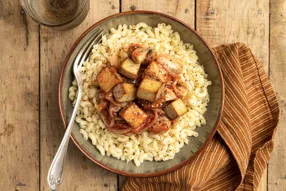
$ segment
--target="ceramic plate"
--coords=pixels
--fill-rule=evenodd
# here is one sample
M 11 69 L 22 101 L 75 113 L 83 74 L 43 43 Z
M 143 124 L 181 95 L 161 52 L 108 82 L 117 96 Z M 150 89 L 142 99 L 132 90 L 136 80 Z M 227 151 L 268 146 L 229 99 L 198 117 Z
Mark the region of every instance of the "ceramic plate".
M 151 161 L 145 161 L 138 167 L 135 166 L 133 162 L 126 163 L 126 161 L 122 161 L 112 157 L 104 156 L 100 155 L 99 151 L 88 141 L 84 140 L 82 136 L 79 132 L 79 125 L 75 122 L 72 132 L 72 139 L 79 149 L 91 160 L 102 167 L 115 173 L 128 176 L 139 177 L 147 177 L 161 175 L 176 170 L 192 160 L 194 156 L 202 152 L 215 133 L 219 122 L 222 110 L 224 93 L 222 74 L 215 58 L 211 50 L 205 41 L 189 26 L 175 18 L 161 13 L 145 11 L 135 11 L 131 12 L 126 12 L 113 15 L 102 20 L 92 26 L 83 33 L 71 48 L 69 53 L 65 61 L 62 71 L 59 86 L 59 102 L 61 114 L 65 127 L 71 116 L 73 109 L 71 101 L 68 98 L 68 90 L 74 77 L 72 71 L 73 62 L 77 53 L 82 45 L 90 35 L 90 31 L 98 27 L 108 32 L 110 28 L 115 28 L 120 24 L 124 24 L 128 25 L 143 22 L 153 27 L 157 26 L 158 23 L 163 23 L 170 24 L 175 31 L 178 31 L 183 41 L 193 44 L 199 58 L 199 62 L 203 64 L 209 80 L 212 81 L 212 85 L 207 88 L 210 96 L 210 101 L 208 105 L 207 110 L 204 115 L 207 123 L 203 126 L 195 129 L 199 134 L 198 138 L 194 137 L 189 137 L 189 143 L 181 148 L 180 152 L 175 155 L 174 159 L 160 162 Z

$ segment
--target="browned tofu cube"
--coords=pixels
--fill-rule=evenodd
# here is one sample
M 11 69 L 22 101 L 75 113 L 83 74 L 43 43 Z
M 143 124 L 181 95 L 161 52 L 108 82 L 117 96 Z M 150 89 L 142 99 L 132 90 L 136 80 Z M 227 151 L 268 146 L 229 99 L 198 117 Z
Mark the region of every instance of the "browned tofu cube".
M 186 113 L 187 111 L 187 109 L 183 101 L 181 100 L 183 99 L 178 99 L 174 101 L 165 107 L 165 111 L 168 117 L 173 120 L 174 119 L 175 119 L 180 116 Z
M 126 102 L 134 100 L 136 95 L 136 88 L 134 84 L 126 83 L 119 83 L 121 84 L 117 84 L 113 89 L 113 94 L 116 101 L 121 102 Z
M 146 113 L 142 110 L 134 103 L 127 105 L 124 109 L 120 111 L 119 115 L 131 126 L 134 128 L 136 128 L 143 124 L 147 118 L 148 117 Z
M 141 48 L 143 47 L 135 49 L 132 53 L 132 59 L 135 63 L 140 64 L 146 59 L 147 55 L 150 50 L 149 48 Z
M 119 83 L 123 82 L 123 81 L 122 77 L 118 74 L 114 68 L 105 67 L 98 73 L 97 77 L 97 81 L 100 88 L 105 92 L 106 92 L 110 91 L 113 87 Z
M 153 79 L 149 79 L 145 78 L 146 79 L 143 79 L 139 86 L 138 90 L 137 91 L 137 98 L 139 98 L 145 100 L 150 101 L 152 102 L 156 100 L 156 96 L 158 91 L 160 88 L 162 84 L 162 83 L 158 81 Z
M 169 76 L 167 71 L 160 65 L 157 62 L 153 61 L 148 65 L 148 66 L 145 71 L 144 73 L 144 77 L 147 78 L 152 78 L 164 83 L 165 82 L 168 80 Z
M 120 73 L 128 78 L 132 79 L 136 79 L 138 77 L 138 73 L 140 68 L 140 64 L 136 64 L 134 61 L 129 58 L 127 58 L 121 65 L 119 70 L 119 74 Z

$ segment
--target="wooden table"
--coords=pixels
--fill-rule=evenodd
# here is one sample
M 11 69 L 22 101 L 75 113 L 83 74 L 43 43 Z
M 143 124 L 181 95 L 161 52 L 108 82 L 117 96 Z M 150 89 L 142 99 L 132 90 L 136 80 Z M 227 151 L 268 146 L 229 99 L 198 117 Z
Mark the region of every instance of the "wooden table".
M 286 190 L 286 140 L 285 136 L 286 119 L 285 115 L 286 103 L 286 89 L 284 81 L 286 73 L 286 0 L 170 0 L 91 0 L 91 9 L 85 21 L 75 29 L 67 31 L 55 31 L 37 24 L 28 17 L 21 8 L 18 0 L 11 1 L 7 0 L 0 0 L 0 86 L 1 91 L 0 96 L 0 190 L 10 191 L 35 190 L 48 190 L 46 179 L 47 171 L 64 133 L 58 107 L 57 94 L 59 76 L 63 61 L 69 49 L 79 35 L 95 22 L 109 15 L 123 11 L 144 9 L 163 12 L 177 17 L 192 26 L 213 46 L 240 41 L 250 46 L 264 66 L 278 95 L 281 111 L 280 123 L 275 138 L 275 148 L 268 166 L 261 181 L 260 190 Z M 60 190 L 119 190 L 125 178 L 105 170 L 94 164 L 81 153 L 71 142 L 65 168 L 65 176 Z

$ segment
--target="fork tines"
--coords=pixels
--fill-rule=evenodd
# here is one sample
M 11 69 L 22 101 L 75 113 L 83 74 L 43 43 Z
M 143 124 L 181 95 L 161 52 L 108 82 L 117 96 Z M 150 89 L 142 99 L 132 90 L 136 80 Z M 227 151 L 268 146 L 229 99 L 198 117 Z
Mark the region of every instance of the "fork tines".
M 83 63 L 88 57 L 94 44 L 101 42 L 102 36 L 106 34 L 103 30 L 99 28 L 96 28 L 92 30 L 88 35 L 90 35 L 78 53 L 74 62 L 74 70 L 75 68 L 77 69 L 81 67 Z

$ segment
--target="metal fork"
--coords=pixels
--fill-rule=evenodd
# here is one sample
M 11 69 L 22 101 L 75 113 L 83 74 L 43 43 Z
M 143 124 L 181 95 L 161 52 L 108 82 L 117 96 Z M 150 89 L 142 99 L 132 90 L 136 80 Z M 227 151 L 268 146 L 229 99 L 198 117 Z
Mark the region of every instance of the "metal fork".
M 49 186 L 51 190 L 55 190 L 62 181 L 62 178 L 64 162 L 67 151 L 69 141 L 71 132 L 74 122 L 76 115 L 80 102 L 82 94 L 82 76 L 80 70 L 81 66 L 82 68 L 83 63 L 88 57 L 91 51 L 93 45 L 100 42 L 101 41 L 101 37 L 106 34 L 100 29 L 94 29 L 89 33 L 91 34 L 88 38 L 87 40 L 82 46 L 75 59 L 73 66 L 73 72 L 78 85 L 78 90 L 77 97 L 73 112 L 65 133 L 60 145 L 54 158 L 49 169 L 47 179 Z

